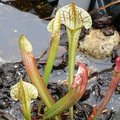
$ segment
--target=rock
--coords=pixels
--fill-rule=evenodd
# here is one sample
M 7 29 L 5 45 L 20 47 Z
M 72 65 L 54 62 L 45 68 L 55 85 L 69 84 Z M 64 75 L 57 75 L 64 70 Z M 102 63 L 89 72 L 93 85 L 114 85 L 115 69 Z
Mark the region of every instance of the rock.
M 116 18 L 114 22 L 114 26 L 116 27 L 119 32 L 120 32 L 120 14 L 118 14 L 118 16 Z
M 107 28 L 102 28 L 102 32 L 103 32 L 105 36 L 109 36 L 114 34 L 114 30 L 110 27 L 105 27 Z
M 89 33 L 89 29 L 82 28 L 84 29 L 81 30 L 80 39 L 81 41 L 85 36 L 86 35 L 90 34 Z
M 8 108 L 9 103 L 7 102 L 9 101 L 4 100 L 4 98 L 0 100 L 0 109 L 3 109 Z
M 96 81 L 97 79 L 98 84 L 102 86 L 103 87 L 108 87 L 110 82 L 112 78 L 112 74 L 110 73 L 114 73 L 112 71 L 108 72 L 107 71 L 105 72 L 101 73 L 103 74 L 98 75 Z
M 118 94 L 120 94 L 120 81 L 118 84 L 115 92 Z
M 15 118 L 11 115 L 10 115 L 6 112 L 4 112 L 0 111 L 0 120 L 16 120 L 16 118 Z M 21 120 L 23 120 L 22 118 Z
M 81 1 L 77 0 L 74 0 L 75 4 L 80 7 L 86 10 L 88 9 L 90 2 L 90 0 L 79 0 Z M 71 4 L 72 1 L 68 0 L 59 0 L 59 5 L 62 6 L 69 4 Z
M 66 67 L 68 65 L 66 64 L 68 59 L 67 58 L 67 51 L 65 47 L 63 46 L 59 46 L 56 58 L 55 60 L 53 69 L 62 69 Z M 43 58 L 42 56 L 39 60 L 41 64 L 46 64 L 48 58 L 49 52 L 49 48 L 44 55 L 43 54 Z
M 54 8 L 49 4 L 47 0 L 39 0 L 35 1 L 37 0 L 31 0 L 33 1 L 32 4 L 35 11 L 37 15 L 41 18 L 43 18 L 50 17 L 50 16 L 52 13 Z
M 61 46 L 65 46 L 68 47 L 68 39 L 66 31 L 65 33 L 62 33 L 60 37 L 60 44 Z
M 111 16 L 103 15 L 98 15 L 93 21 L 93 27 L 98 28 L 103 28 L 112 24 L 112 17 Z
M 112 120 L 120 120 L 120 108 L 119 111 L 115 113 Z
M 120 45 L 119 45 L 113 49 L 111 61 L 114 63 L 116 58 L 119 56 L 120 56 Z
M 89 99 L 90 95 L 90 90 L 86 90 L 81 99 L 79 100 L 83 102 L 84 101 L 88 99 Z
M 3 82 L 1 78 L 0 79 L 0 89 L 3 88 Z
M 78 111 L 78 112 L 76 112 L 76 115 L 75 118 L 74 118 L 75 120 L 86 120 L 86 118 L 88 117 L 88 115 L 90 115 L 91 112 L 92 112 L 92 109 L 93 109 L 92 106 L 88 105 L 89 104 L 83 103 L 79 101 L 78 103 L 75 105 L 75 107 L 74 107 L 76 109 L 76 111 Z M 79 111 L 78 110 L 79 110 Z
M 50 38 L 50 34 L 47 30 L 47 26 L 48 22 L 46 22 L 40 19 L 36 16 L 32 14 L 20 11 L 8 5 L 0 4 L 0 17 L 1 15 L 0 22 L 0 38 L 1 36 L 0 45 L 0 58 L 8 62 L 9 61 L 14 61 L 21 60 L 21 57 L 19 47 L 19 42 L 18 40 L 21 34 L 25 34 L 25 35 L 31 43 L 33 46 L 33 48 L 35 56 L 38 56 L 43 53 L 44 49 L 45 51 L 47 47 L 48 49 Z
M 116 31 L 114 31 L 114 35 L 109 36 L 105 36 L 103 32 L 99 29 L 91 29 L 89 35 L 85 35 L 87 36 L 81 41 L 80 42 L 80 50 L 95 58 L 101 59 L 104 58 L 109 57 L 112 53 L 114 47 L 118 45 L 120 41 L 120 37 L 118 32 Z
M 59 1 L 60 0 L 48 0 L 49 4 L 53 7 L 57 6 Z
M 20 10 L 28 12 L 29 11 L 32 9 L 32 5 L 30 1 L 31 0 L 15 0 L 11 1 L 11 0 L 6 1 L 2 0 L 3 3 L 13 6 Z

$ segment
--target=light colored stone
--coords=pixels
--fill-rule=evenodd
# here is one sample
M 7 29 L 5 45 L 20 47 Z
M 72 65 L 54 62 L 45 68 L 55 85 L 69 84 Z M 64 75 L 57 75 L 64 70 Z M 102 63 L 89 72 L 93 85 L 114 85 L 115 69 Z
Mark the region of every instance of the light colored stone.
M 80 50 L 81 50 L 91 56 L 99 59 L 105 58 L 110 56 L 112 52 L 114 47 L 118 45 L 120 41 L 120 37 L 118 32 L 116 31 L 114 31 L 114 35 L 109 36 L 105 36 L 103 32 L 99 29 L 91 29 L 89 35 L 86 35 L 84 39 L 81 41 L 80 42 Z

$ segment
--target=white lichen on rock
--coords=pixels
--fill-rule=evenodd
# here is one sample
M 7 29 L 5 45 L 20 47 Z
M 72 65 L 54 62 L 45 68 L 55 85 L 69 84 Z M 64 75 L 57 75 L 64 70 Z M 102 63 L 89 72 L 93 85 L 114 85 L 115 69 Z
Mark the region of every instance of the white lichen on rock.
M 89 55 L 95 58 L 100 59 L 108 57 L 112 54 L 113 48 L 118 45 L 120 41 L 120 37 L 118 32 L 116 31 L 114 31 L 114 35 L 109 36 L 105 36 L 103 32 L 99 29 L 90 29 L 89 35 L 86 35 L 84 39 L 81 41 L 80 42 L 80 50 Z

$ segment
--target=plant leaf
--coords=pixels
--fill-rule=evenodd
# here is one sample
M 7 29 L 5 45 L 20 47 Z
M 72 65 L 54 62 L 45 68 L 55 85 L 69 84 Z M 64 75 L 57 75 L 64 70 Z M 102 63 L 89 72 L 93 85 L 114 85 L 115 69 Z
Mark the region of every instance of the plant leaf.
M 44 119 L 49 119 L 61 113 L 66 110 L 70 107 L 74 105 L 83 95 L 86 89 L 86 87 L 88 83 L 88 71 L 85 65 L 85 64 L 79 62 L 78 65 L 79 65 L 79 69 L 77 75 L 74 80 L 70 90 L 69 91 L 65 96 L 58 101 L 50 108 L 46 110 L 44 115 Z
M 89 117 L 88 120 L 97 120 L 97 119 L 104 109 L 110 100 L 117 86 L 119 81 L 120 81 L 120 57 L 118 57 L 115 62 L 114 73 L 114 74 L 110 83 L 107 91 L 105 96 L 102 101 L 101 104 L 96 106 L 95 109 L 97 110 L 93 110 L 93 111 Z
M 31 46 L 30 42 L 26 39 L 24 35 L 22 35 L 19 40 L 19 41 L 21 52 L 23 59 L 24 64 L 28 75 L 32 83 L 34 84 L 38 91 L 41 97 L 44 101 L 47 106 L 47 107 L 51 107 L 53 104 L 54 103 L 52 98 L 49 92 L 48 91 L 48 90 L 44 82 L 42 77 L 39 72 L 36 66 L 35 58 L 34 57 L 32 53 L 32 47 L 28 47 Z
M 22 109 L 24 116 L 26 120 L 31 120 L 31 116 L 30 103 L 31 99 L 36 99 L 38 95 L 38 92 L 35 86 L 29 83 L 23 81 L 23 80 L 19 80 L 21 81 L 16 84 L 17 85 L 12 86 L 10 93 L 11 97 L 15 100 L 19 100 L 20 101 L 22 105 Z
M 26 97 L 28 100 L 35 99 L 36 99 L 38 95 L 38 92 L 35 86 L 30 83 L 25 82 L 21 80 L 19 81 L 21 82 L 19 82 L 13 86 L 11 88 L 10 94 L 13 100 L 14 99 L 16 101 L 18 100 L 23 101 Z
M 19 40 L 19 44 L 20 46 L 21 52 L 23 59 L 24 64 L 28 75 L 31 81 L 37 89 L 40 96 L 43 101 L 44 101 L 48 108 L 49 108 L 54 104 L 54 100 L 53 99 L 47 88 L 46 84 L 45 84 L 43 79 L 39 72 L 39 71 L 36 66 L 36 62 L 34 56 L 32 52 L 32 45 L 30 43 L 26 38 L 24 35 L 22 35 Z M 59 118 L 56 117 L 55 119 L 58 120 L 56 119 L 61 119 L 59 115 Z M 27 47 L 28 49 L 25 48 Z M 30 45 L 31 47 L 29 47 Z
M 52 32 L 51 33 L 51 44 L 49 53 L 47 63 L 45 67 L 43 78 L 44 78 L 46 84 L 48 84 L 48 82 L 52 69 L 55 59 L 58 49 L 60 38 L 60 33 L 61 29 L 60 31 L 61 25 L 60 18 L 60 14 L 59 13 L 55 15 L 57 16 L 48 24 L 48 31 Z
M 69 28 L 69 29 L 73 30 L 78 29 L 84 26 L 86 29 L 90 28 L 92 24 L 92 20 L 89 14 L 83 9 L 77 6 L 73 3 L 68 5 L 67 5 L 59 9 L 58 12 L 60 12 L 61 18 L 61 24 L 63 24 Z

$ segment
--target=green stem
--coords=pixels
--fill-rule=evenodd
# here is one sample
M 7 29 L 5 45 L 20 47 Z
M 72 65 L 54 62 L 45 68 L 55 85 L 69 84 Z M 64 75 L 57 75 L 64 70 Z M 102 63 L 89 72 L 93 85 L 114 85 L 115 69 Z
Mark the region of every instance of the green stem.
M 78 41 L 81 30 L 75 31 L 76 30 L 73 31 L 67 28 L 67 32 L 69 45 L 69 51 L 68 55 L 69 53 L 68 62 L 68 89 L 70 89 L 70 87 L 73 81 L 74 75 L 75 60 L 76 54 L 78 43 Z M 71 107 L 69 111 L 70 111 L 71 120 L 73 120 L 73 107 Z
M 68 86 L 70 90 L 70 87 L 73 81 L 74 76 L 74 72 L 75 62 L 76 52 L 78 43 L 76 40 L 76 42 L 72 44 L 70 50 L 71 48 L 69 56 L 68 69 L 68 84 L 69 82 Z
M 68 64 L 68 87 L 70 90 L 70 87 L 73 81 L 74 75 L 75 60 L 77 48 L 80 34 L 81 30 L 80 29 L 78 30 L 74 30 L 74 31 L 67 28 L 68 39 L 69 45 L 69 49 Z
M 74 72 L 75 60 L 75 56 L 76 52 L 74 48 L 73 47 L 72 40 L 73 42 L 74 31 L 71 31 L 71 37 L 72 38 L 68 39 L 69 43 L 69 47 L 68 60 L 68 86 L 69 90 L 73 81 L 74 76 Z M 68 38 L 69 38 L 69 37 L 68 36 Z M 76 44 L 76 43 L 75 42 L 75 44 Z M 75 46 L 74 45 L 74 47 L 75 47 Z M 73 48 L 73 49 L 72 50 L 72 48 Z
M 31 112 L 30 105 L 30 101 L 29 100 L 25 103 L 24 101 L 20 103 L 22 103 L 22 109 L 25 119 L 26 120 L 31 120 Z
M 54 19 L 50 22 L 48 26 L 50 26 L 47 28 L 51 28 L 48 30 L 50 30 L 52 39 L 51 40 L 51 45 L 48 58 L 47 63 L 45 67 L 44 74 L 43 75 L 43 79 L 44 79 L 46 84 L 48 84 L 49 78 L 53 67 L 56 55 L 58 50 L 60 38 L 61 24 L 61 20 L 59 12 L 58 15 L 57 13 L 55 19 Z
M 73 120 L 74 120 L 74 111 L 73 106 L 69 109 L 70 113 L 70 119 Z
M 43 75 L 43 79 L 44 79 L 46 84 L 48 84 L 49 78 L 53 67 L 56 55 L 58 50 L 59 44 L 59 40 L 60 38 L 57 40 L 56 41 L 54 37 L 52 40 L 50 49 L 48 58 L 47 63 L 45 67 L 44 74 Z M 58 35 L 60 34 L 55 34 Z
M 71 34 L 70 36 L 72 37 L 68 37 L 69 45 L 69 51 L 68 56 L 69 54 L 68 61 L 68 88 L 70 91 L 70 87 L 73 81 L 74 73 L 75 60 L 75 56 L 76 52 L 75 49 L 72 49 L 73 45 L 72 47 L 73 44 L 72 44 L 74 33 L 75 32 L 71 31 L 70 30 Z M 73 108 L 72 106 L 69 110 L 70 114 L 70 116 L 71 120 L 73 120 L 73 111 L 74 113 Z

